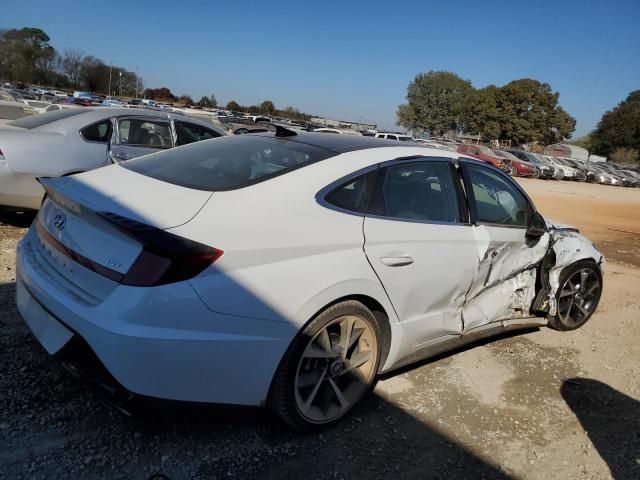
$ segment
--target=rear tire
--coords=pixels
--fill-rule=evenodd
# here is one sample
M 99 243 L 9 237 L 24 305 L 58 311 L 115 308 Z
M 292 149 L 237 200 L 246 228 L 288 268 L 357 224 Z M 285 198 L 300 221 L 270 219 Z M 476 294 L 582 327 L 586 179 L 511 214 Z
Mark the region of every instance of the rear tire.
M 603 278 L 600 268 L 591 260 L 581 260 L 567 267 L 562 271 L 559 280 L 559 286 L 556 296 L 557 306 L 555 315 L 549 321 L 549 326 L 556 330 L 565 331 L 577 329 L 587 322 L 598 306 L 601 296 L 603 284 Z
M 377 374 L 382 346 L 381 330 L 373 313 L 358 301 L 350 300 L 335 304 L 319 314 L 298 333 L 282 359 L 274 377 L 269 394 L 268 405 L 287 425 L 300 430 L 309 430 L 325 428 L 344 418 L 373 387 Z

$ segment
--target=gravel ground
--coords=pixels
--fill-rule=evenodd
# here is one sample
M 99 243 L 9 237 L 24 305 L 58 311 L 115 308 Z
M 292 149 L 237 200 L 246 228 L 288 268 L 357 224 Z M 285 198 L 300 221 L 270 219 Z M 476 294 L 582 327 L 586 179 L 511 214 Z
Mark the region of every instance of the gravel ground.
M 625 479 L 640 478 L 640 309 L 638 295 L 640 288 L 640 191 L 594 185 L 525 180 L 523 184 L 545 214 L 577 226 L 596 241 L 612 261 L 607 267 L 604 296 L 598 312 L 586 326 L 575 332 L 560 333 L 545 329 L 502 338 L 434 359 L 380 380 L 375 391 L 349 419 L 320 435 L 293 434 L 261 410 L 144 405 L 144 413 L 128 418 L 61 372 L 34 340 L 15 309 L 15 246 L 25 229 L 0 225 L 0 478 L 146 479 L 160 473 L 171 479 L 268 478 L 436 478 Z

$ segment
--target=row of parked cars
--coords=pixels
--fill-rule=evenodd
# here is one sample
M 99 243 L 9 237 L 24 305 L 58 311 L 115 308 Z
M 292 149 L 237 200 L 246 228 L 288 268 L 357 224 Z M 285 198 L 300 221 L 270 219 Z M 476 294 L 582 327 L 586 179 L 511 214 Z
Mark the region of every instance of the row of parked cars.
M 584 181 L 609 185 L 629 187 L 640 187 L 640 168 L 636 167 L 619 165 L 611 162 L 586 162 L 573 158 L 550 156 L 516 149 L 500 150 L 493 150 L 483 145 L 467 144 L 459 144 L 457 152 L 489 163 L 513 176 L 519 176 L 546 179 Z

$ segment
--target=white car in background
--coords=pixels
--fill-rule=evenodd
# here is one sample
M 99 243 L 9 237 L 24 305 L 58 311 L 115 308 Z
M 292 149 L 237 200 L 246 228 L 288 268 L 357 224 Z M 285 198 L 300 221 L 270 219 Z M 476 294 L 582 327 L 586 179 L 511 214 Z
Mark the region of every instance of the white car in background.
M 567 165 L 555 157 L 545 155 L 545 159 L 546 158 L 562 171 L 564 175 L 564 179 L 571 180 L 575 180 L 577 173 L 577 169 L 573 167 Z
M 210 124 L 188 117 L 141 109 L 75 107 L 31 116 L 0 125 L 0 208 L 13 210 L 39 209 L 45 192 L 36 179 L 40 177 L 63 176 L 90 170 L 176 146 L 226 135 L 223 131 Z
M 456 153 L 359 136 L 300 133 L 278 126 L 276 133 L 238 135 L 190 145 L 70 177 L 41 179 L 48 195 L 34 223 L 18 247 L 16 285 L 18 309 L 39 342 L 73 374 L 96 383 L 126 410 L 128 400 L 135 395 L 187 401 L 267 406 L 295 428 L 323 427 L 346 416 L 373 385 L 378 374 L 507 330 L 547 325 L 558 330 L 572 330 L 584 324 L 596 309 L 602 289 L 603 255 L 574 229 L 545 222 L 523 190 L 509 176 L 482 162 L 459 159 Z
M 313 132 L 322 133 L 331 133 L 345 135 L 352 135 L 361 136 L 361 133 L 351 130 L 342 130 L 333 128 L 323 127 L 321 128 L 317 128 L 313 130 Z
M 391 133 L 379 132 L 381 133 L 376 133 L 375 138 L 385 139 L 390 140 L 396 140 L 410 142 L 415 142 L 415 140 L 412 136 L 395 133 Z

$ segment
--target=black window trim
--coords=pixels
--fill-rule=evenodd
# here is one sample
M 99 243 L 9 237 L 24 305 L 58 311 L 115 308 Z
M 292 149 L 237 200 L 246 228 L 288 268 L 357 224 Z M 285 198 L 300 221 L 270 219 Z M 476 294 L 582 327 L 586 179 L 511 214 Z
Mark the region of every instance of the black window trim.
M 410 223 L 457 226 L 471 226 L 468 200 L 462 188 L 458 171 L 455 163 L 457 159 L 449 157 L 443 157 L 412 155 L 413 156 L 400 157 L 363 168 L 353 172 L 331 183 L 320 190 L 315 197 L 318 204 L 324 207 L 338 212 L 356 216 L 391 221 Z M 369 204 L 364 213 L 357 212 L 339 207 L 328 202 L 325 197 L 338 188 L 346 183 L 350 180 L 371 172 L 377 170 L 377 175 L 375 188 L 377 188 L 377 184 L 383 177 L 384 172 L 387 167 L 399 164 L 406 163 L 422 162 L 423 161 L 448 163 L 451 171 L 451 179 L 454 185 L 459 209 L 460 221 L 456 222 L 443 222 L 431 220 L 427 220 L 405 219 L 380 215 L 368 214 Z
M 459 159 L 459 163 L 462 173 L 469 211 L 471 224 L 477 226 L 481 225 L 495 227 L 515 229 L 527 230 L 529 225 L 507 225 L 498 223 L 479 221 L 477 211 L 471 180 L 465 164 L 471 164 L 486 169 L 491 172 L 499 174 L 519 191 L 526 199 L 531 209 L 531 217 L 538 212 L 533 202 L 521 186 L 516 182 L 505 172 L 485 162 L 465 159 Z
M 83 141 L 87 143 L 99 144 L 103 145 L 107 145 L 111 143 L 115 129 L 114 124 L 114 120 L 111 116 L 110 118 L 104 118 L 95 122 L 86 125 L 79 129 L 78 132 Z M 107 140 L 103 142 L 101 141 L 90 140 L 85 137 L 82 132 L 86 129 L 92 126 L 100 124 L 106 121 L 110 122 L 111 126 L 111 131 L 109 136 Z

